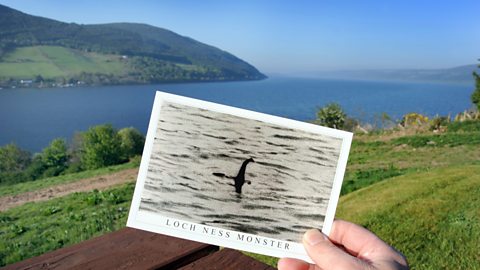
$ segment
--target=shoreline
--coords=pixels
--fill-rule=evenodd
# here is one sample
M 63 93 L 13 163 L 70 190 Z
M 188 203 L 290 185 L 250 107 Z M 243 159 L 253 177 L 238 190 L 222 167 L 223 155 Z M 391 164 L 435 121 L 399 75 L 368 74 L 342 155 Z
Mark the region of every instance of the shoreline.
M 46 86 L 40 85 L 25 84 L 23 85 L 0 86 L 0 90 L 15 89 L 53 89 L 68 88 L 91 87 L 97 87 L 120 86 L 139 86 L 146 85 L 169 84 L 209 83 L 237 82 L 263 81 L 270 78 L 265 75 L 265 77 L 252 79 L 231 79 L 197 80 L 170 80 L 154 82 L 146 82 L 148 83 L 140 82 L 129 82 L 121 83 L 99 84 L 76 83 L 68 84 L 51 84 Z

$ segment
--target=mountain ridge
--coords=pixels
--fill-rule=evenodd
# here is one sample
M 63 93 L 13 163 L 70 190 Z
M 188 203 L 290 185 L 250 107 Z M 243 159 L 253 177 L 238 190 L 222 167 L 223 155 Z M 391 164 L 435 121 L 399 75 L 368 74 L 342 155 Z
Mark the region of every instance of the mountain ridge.
M 178 34 L 170 30 L 146 24 L 134 23 L 84 24 L 67 23 L 42 17 L 29 15 L 0 4 L 0 60 L 4 63 L 8 57 L 14 55 L 17 49 L 27 47 L 48 46 L 68 48 L 74 54 L 82 54 L 88 58 L 88 53 L 94 53 L 106 55 L 115 55 L 130 60 L 121 62 L 125 70 L 124 74 L 114 74 L 115 77 L 123 78 L 123 82 L 132 82 L 147 83 L 179 81 L 209 81 L 254 80 L 263 79 L 267 77 L 250 64 L 227 52 L 215 47 Z M 80 79 L 80 74 L 62 79 Z M 87 69 L 84 73 L 94 76 Z M 13 62 L 22 60 L 14 57 Z M 40 71 L 39 76 L 43 77 Z
M 466 83 L 473 82 L 472 72 L 480 73 L 480 69 L 477 64 L 469 64 L 449 68 L 427 69 L 371 69 L 357 70 L 353 69 L 349 70 L 340 70 L 316 72 L 307 74 L 307 76 L 331 79 L 344 79 L 367 80 L 377 80 L 400 81 L 425 82 L 443 82 Z

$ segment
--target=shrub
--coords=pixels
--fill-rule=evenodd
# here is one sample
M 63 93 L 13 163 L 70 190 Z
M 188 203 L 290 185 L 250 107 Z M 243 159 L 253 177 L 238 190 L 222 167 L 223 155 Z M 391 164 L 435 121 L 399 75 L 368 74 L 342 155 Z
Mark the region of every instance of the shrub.
M 4 146 L 0 148 L 0 172 L 12 172 L 24 170 L 31 162 L 31 154 L 27 151 L 21 149 L 15 144 L 11 143 Z
M 475 88 L 473 94 L 472 92 L 471 98 L 472 102 L 476 105 L 477 108 L 480 112 L 480 75 L 475 72 L 473 72 L 473 74 L 475 81 Z M 480 65 L 479 66 L 480 68 Z
M 434 131 L 435 130 L 440 130 L 445 127 L 450 123 L 450 118 L 443 116 L 435 116 L 431 121 L 430 126 L 430 130 Z
M 404 127 L 420 127 L 426 125 L 429 121 L 428 117 L 418 113 L 409 113 L 405 115 L 404 115 L 402 119 L 400 124 Z
M 315 122 L 316 123 L 329 127 L 337 129 L 342 129 L 345 123 L 346 115 L 340 105 L 336 103 L 330 103 L 323 107 L 318 110 L 317 114 L 317 118 Z
M 110 125 L 100 125 L 91 128 L 82 135 L 83 141 L 81 160 L 82 163 L 86 169 L 94 169 L 120 163 L 121 159 L 121 140 L 116 130 Z
M 21 149 L 14 144 L 8 144 L 0 148 L 0 183 L 15 183 L 30 180 L 30 177 L 24 173 L 25 168 L 27 168 L 32 162 L 31 158 L 31 154 L 27 151 Z
M 456 132 L 460 131 L 467 132 L 480 132 L 480 121 L 470 120 L 466 121 L 460 122 L 453 122 L 449 123 L 448 128 L 448 132 Z
M 136 129 L 132 127 L 124 128 L 119 130 L 118 134 L 120 138 L 121 143 L 122 157 L 123 160 L 127 160 L 132 157 L 137 155 L 141 155 L 142 153 L 145 141 L 145 137 Z
M 56 176 L 63 172 L 67 167 L 68 158 L 67 149 L 66 143 L 64 139 L 57 138 L 52 141 L 48 147 L 44 148 L 41 154 L 41 161 L 43 162 L 45 169 L 43 175 L 48 177 L 52 176 Z

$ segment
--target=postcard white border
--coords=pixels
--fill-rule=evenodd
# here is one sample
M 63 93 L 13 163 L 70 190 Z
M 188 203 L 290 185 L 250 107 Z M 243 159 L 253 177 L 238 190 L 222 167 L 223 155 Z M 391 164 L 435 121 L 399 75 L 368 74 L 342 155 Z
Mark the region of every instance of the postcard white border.
M 247 110 L 200 100 L 157 91 L 155 97 L 139 171 L 127 223 L 128 227 L 140 229 L 205 243 L 237 249 L 277 257 L 287 257 L 300 259 L 305 261 L 312 262 L 302 245 L 303 244 L 264 237 L 264 239 L 284 242 L 289 244 L 290 250 L 286 251 L 279 248 L 266 247 L 258 244 L 250 244 L 232 239 L 210 236 L 206 234 L 179 229 L 166 225 L 167 218 L 172 222 L 195 224 L 200 228 L 213 229 L 218 227 L 212 227 L 150 213 L 145 212 L 139 213 L 140 204 L 149 164 L 159 117 L 163 102 L 170 102 L 237 116 L 286 127 L 342 139 L 342 143 L 336 169 L 334 180 L 325 218 L 322 232 L 329 236 L 335 214 L 348 157 L 353 134 L 352 133 L 279 117 Z M 240 234 L 255 237 L 254 235 L 222 229 L 229 232 L 234 236 Z

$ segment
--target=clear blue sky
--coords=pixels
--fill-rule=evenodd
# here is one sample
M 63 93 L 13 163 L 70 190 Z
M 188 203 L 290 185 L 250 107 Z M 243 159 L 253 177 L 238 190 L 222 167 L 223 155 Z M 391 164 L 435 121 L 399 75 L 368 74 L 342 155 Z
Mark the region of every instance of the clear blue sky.
M 173 0 L 169 1 L 139 0 L 135 1 L 91 0 L 74 1 L 60 0 L 0 0 L 0 3 L 30 14 L 56 19 L 62 21 L 86 24 L 116 22 L 139 22 L 165 28 L 230 52 L 254 65 L 263 72 L 274 73 L 298 74 L 320 70 L 400 68 L 441 68 L 476 63 L 480 55 L 480 0 L 444 1 L 424 1 L 420 0 L 400 1 L 381 0 L 375 1 L 275 1 L 271 0 L 213 1 L 189 1 Z

